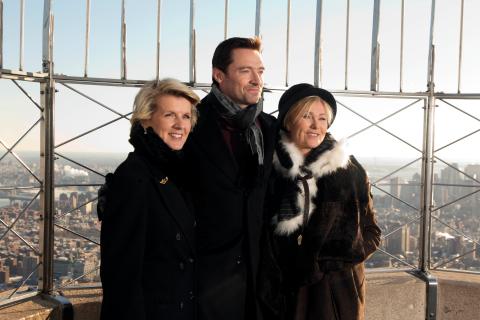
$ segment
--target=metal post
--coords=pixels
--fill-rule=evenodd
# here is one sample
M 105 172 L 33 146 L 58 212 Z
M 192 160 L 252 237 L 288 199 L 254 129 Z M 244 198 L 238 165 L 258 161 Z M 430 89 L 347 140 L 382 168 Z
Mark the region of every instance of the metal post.
M 400 78 L 399 91 L 402 92 L 403 88 L 403 64 L 404 44 L 404 16 L 405 18 L 404 7 L 405 7 L 404 0 L 402 0 L 401 5 L 401 30 L 400 49 Z
M 20 0 L 20 25 L 19 32 L 20 30 L 19 41 L 19 70 L 21 71 L 23 70 L 24 60 L 24 18 L 25 4 L 24 0 Z
M 121 21 L 121 79 L 124 80 L 127 78 L 127 74 L 126 55 L 126 23 L 125 18 L 126 20 L 125 9 L 125 0 L 122 0 Z
M 380 16 L 380 0 L 375 0 L 374 3 L 373 19 L 372 32 L 372 37 L 371 60 L 371 72 L 370 91 L 378 91 L 379 81 L 379 74 L 378 69 L 379 55 L 380 53 L 378 39 L 379 34 Z
M 84 62 L 84 77 L 87 77 L 88 73 L 88 63 L 89 43 L 90 23 L 90 0 L 86 0 L 86 20 L 85 39 Z
M 224 40 L 227 39 L 228 29 L 228 14 L 229 0 L 225 0 L 224 17 Z
M 323 0 L 317 0 L 316 17 L 315 43 L 314 64 L 314 85 L 317 87 L 322 86 L 322 43 L 321 39 L 322 31 L 322 18 Z
M 346 24 L 346 28 L 345 57 L 345 77 L 344 82 L 345 80 L 344 89 L 348 91 L 348 68 L 349 48 L 349 43 L 350 23 L 350 0 L 347 0 Z
M 161 29 L 161 0 L 157 0 L 157 28 L 156 49 L 156 78 L 157 82 L 159 80 L 160 70 L 160 49 Z
M 3 0 L 0 0 L 0 69 L 3 69 Z
M 196 62 L 195 55 L 196 51 L 195 44 L 195 0 L 190 0 L 190 29 L 189 48 L 190 46 L 189 59 L 190 69 L 189 80 L 192 84 L 196 83 Z
M 432 0 L 431 5 L 430 26 L 429 47 L 428 65 L 427 76 L 427 85 L 434 84 L 433 70 L 434 72 L 433 61 L 434 39 L 434 28 L 435 14 L 435 10 L 436 0 Z
M 286 41 L 286 61 L 285 82 L 285 86 L 288 87 L 289 85 L 289 61 L 290 43 L 290 39 L 291 31 L 290 33 L 291 15 L 291 0 L 288 0 L 287 9 L 287 20 Z
M 261 24 L 262 3 L 262 0 L 256 0 L 256 9 L 255 28 L 255 34 L 256 36 L 260 36 Z
M 462 65 L 463 45 L 463 37 L 464 17 L 464 0 L 462 0 L 461 3 L 461 8 L 460 25 L 459 46 L 458 70 L 458 81 L 457 92 L 459 93 L 461 92 L 460 87 L 461 89 L 461 75 Z
M 53 260 L 54 238 L 54 131 L 54 110 L 55 84 L 53 78 L 53 63 L 52 59 L 53 45 L 53 29 L 54 25 L 52 9 L 53 0 L 44 0 L 43 35 L 43 42 L 42 65 L 44 73 L 48 73 L 48 79 L 40 84 L 41 90 L 41 103 L 43 108 L 41 126 L 41 146 L 40 163 L 41 175 L 43 182 L 40 196 L 41 210 L 41 219 L 40 242 L 41 254 L 40 258 L 41 262 L 39 273 L 39 288 L 43 294 L 50 294 L 53 288 Z

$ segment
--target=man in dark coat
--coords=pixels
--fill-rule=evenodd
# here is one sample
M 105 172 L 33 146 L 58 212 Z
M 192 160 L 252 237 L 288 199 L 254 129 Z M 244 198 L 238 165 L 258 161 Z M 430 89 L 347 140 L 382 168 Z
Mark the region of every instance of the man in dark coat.
M 274 146 L 274 132 L 275 118 L 262 112 L 263 66 L 261 54 L 261 42 L 259 38 L 230 38 L 219 44 L 215 51 L 212 61 L 212 90 L 201 102 L 198 108 L 200 115 L 198 123 L 185 147 L 186 157 L 191 164 L 194 202 L 197 222 L 197 234 L 198 315 L 200 320 L 231 320 L 258 319 L 258 310 L 256 300 L 256 284 L 255 280 L 258 267 L 260 234 L 262 229 L 262 219 L 267 178 L 270 172 Z

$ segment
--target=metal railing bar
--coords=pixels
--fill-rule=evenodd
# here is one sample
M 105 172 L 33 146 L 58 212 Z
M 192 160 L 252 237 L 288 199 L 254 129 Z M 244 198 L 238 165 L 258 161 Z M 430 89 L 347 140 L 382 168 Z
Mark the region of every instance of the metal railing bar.
M 24 24 L 25 13 L 24 15 L 25 9 L 25 4 L 24 0 L 20 0 L 20 5 L 19 9 L 20 11 L 19 24 L 20 22 L 19 31 L 19 70 L 21 71 L 23 70 L 24 62 L 24 28 L 25 22 Z
M 95 268 L 83 274 L 78 277 L 71 280 L 62 285 L 57 287 L 57 288 L 55 289 L 60 290 L 67 287 L 71 284 L 84 277 L 100 269 L 100 266 L 96 266 Z
M 348 110 L 360 117 L 373 125 L 386 133 L 387 133 L 405 144 L 409 146 L 413 149 L 421 153 L 423 151 L 412 145 L 408 142 L 394 134 L 387 130 L 365 117 L 359 113 L 350 108 L 344 104 L 337 100 L 337 103 L 341 105 L 347 109 Z M 346 138 L 350 138 L 353 136 L 350 136 Z
M 412 186 L 419 187 L 423 185 L 420 183 L 398 183 L 394 184 L 390 183 L 378 183 L 375 185 L 380 186 Z
M 400 72 L 399 87 L 399 91 L 402 92 L 403 90 L 403 65 L 404 45 L 404 27 L 405 9 L 405 5 L 404 0 L 402 0 L 401 3 L 401 24 L 400 29 L 401 27 L 400 44 Z
M 228 32 L 228 14 L 229 0 L 225 0 L 224 3 L 224 40 L 228 39 L 227 38 Z
M 15 289 L 8 297 L 7 299 L 11 299 L 20 288 L 25 285 L 25 284 L 38 269 L 41 263 L 39 262 L 29 275 L 25 278 L 21 284 L 17 287 Z
M 409 225 L 421 219 L 422 215 L 420 215 L 414 218 L 402 225 L 398 227 L 386 234 L 381 236 L 381 238 L 382 240 L 387 238 L 396 232 L 400 230 L 404 227 Z
M 447 101 L 441 98 L 439 100 L 453 108 L 462 113 L 478 121 L 480 121 L 480 119 L 469 113 L 463 110 Z
M 401 199 L 393 195 L 389 192 L 388 192 L 382 188 L 374 184 L 372 184 L 372 186 L 388 195 L 394 199 L 404 204 L 413 210 L 417 211 L 417 212 L 421 210 L 417 208 L 408 203 Z
M 468 137 L 473 135 L 480 131 L 480 129 L 478 129 L 474 131 L 455 140 L 433 151 L 436 152 L 437 152 L 454 144 L 462 140 L 467 138 Z
M 96 127 L 81 134 L 74 137 L 55 146 L 54 148 L 58 148 L 66 144 L 78 139 L 95 131 L 111 124 L 118 121 L 126 116 L 131 114 L 133 112 L 130 112 L 126 114 L 116 118 L 108 122 Z
M 157 28 L 156 33 L 157 31 L 156 38 L 156 80 L 159 81 L 160 73 L 160 59 L 161 31 L 161 10 L 162 2 L 161 0 L 157 0 Z
M 130 121 L 130 119 L 114 109 L 109 107 L 106 105 L 76 89 L 64 83 L 62 83 L 62 85 L 71 90 L 75 92 L 85 98 L 89 100 L 114 113 L 124 118 L 128 121 Z
M 101 183 L 98 183 L 94 184 L 55 184 L 55 188 L 59 188 L 74 187 L 98 187 L 104 185 Z
M 463 37 L 464 17 L 464 0 L 461 0 L 461 4 L 460 23 L 459 46 L 458 67 L 458 79 L 457 92 L 460 93 L 461 83 L 462 60 L 463 50 Z
M 291 0 L 287 0 L 287 18 L 286 39 L 286 44 L 285 51 L 286 55 L 285 62 L 285 86 L 288 87 L 289 85 L 289 65 L 290 47 L 291 27 Z
M 455 257 L 443 262 L 439 263 L 438 264 L 433 266 L 432 269 L 437 269 L 443 266 L 448 264 L 453 261 L 463 257 L 466 255 L 471 253 L 477 250 L 476 248 L 473 249 L 468 251 Z
M 27 210 L 40 194 L 40 189 L 37 193 L 30 201 L 25 207 L 17 216 L 13 222 L 8 226 L 6 231 L 0 236 L 0 240 L 2 240 L 6 235 L 15 225 L 18 221 L 25 213 Z
M 472 192 L 471 192 L 456 199 L 441 206 L 437 207 L 436 207 L 431 211 L 433 212 L 437 211 L 441 209 L 457 202 L 470 196 L 480 192 L 480 189 L 477 190 Z
M 413 105 L 420 101 L 422 101 L 422 99 L 417 99 L 417 100 L 411 103 L 404 107 L 403 107 L 396 111 L 377 121 L 375 123 L 371 122 L 372 124 L 354 133 L 347 138 L 350 138 L 354 136 L 357 135 L 362 132 L 390 118 L 407 109 Z
M 348 88 L 348 71 L 349 51 L 349 45 L 350 25 L 350 0 L 347 0 L 346 9 L 346 27 L 345 48 L 345 70 L 344 89 L 347 90 Z
M 38 125 L 42 119 L 43 118 L 39 118 L 21 137 L 9 148 L 7 148 L 7 152 L 1 157 L 0 156 L 0 161 L 2 161 L 4 157 L 14 149 L 18 144 L 19 143 L 23 140 L 26 135 L 31 132 L 36 125 Z
M 380 252 L 381 252 L 398 261 L 408 266 L 413 269 L 417 268 L 416 266 L 412 265 L 409 263 L 399 258 L 380 248 L 377 248 L 377 251 Z
M 454 231 L 462 236 L 467 239 L 471 241 L 480 246 L 480 244 L 478 241 L 467 235 L 465 233 L 458 229 L 451 226 L 443 221 L 438 217 L 437 217 L 434 215 L 432 215 L 432 219 L 433 218 L 441 224 Z
M 443 163 L 449 167 L 464 175 L 465 176 L 478 183 L 480 183 L 480 181 L 464 172 L 461 170 L 455 167 L 449 163 L 443 160 L 437 156 L 434 156 L 434 158 Z
M 256 36 L 260 36 L 261 24 L 262 4 L 262 0 L 256 0 L 256 5 L 255 24 L 255 34 Z
M 322 86 L 322 44 L 321 38 L 322 34 L 322 22 L 323 0 L 317 0 L 316 15 L 315 39 L 314 63 L 314 86 L 318 87 Z
M 14 79 L 12 79 L 12 81 L 27 97 L 41 112 L 43 112 L 43 108 L 35 101 L 34 100 L 26 91 L 21 85 L 17 83 L 18 82 Z
M 126 20 L 125 7 L 125 0 L 122 0 L 121 9 L 121 79 L 124 80 L 127 78 L 127 72 L 126 53 L 126 23 L 125 18 Z
M 380 16 L 380 0 L 374 0 L 373 19 L 372 27 L 371 56 L 371 66 L 370 89 L 372 91 L 378 91 L 379 87 L 379 55 L 380 51 L 378 39 L 379 38 Z
M 98 200 L 98 197 L 96 197 L 92 199 L 84 203 L 83 203 L 75 208 L 74 208 L 67 212 L 65 212 L 61 214 L 55 215 L 55 219 L 59 219 L 63 217 L 68 214 L 80 209 L 81 208 L 85 206 L 90 203 L 92 203 Z
M 20 235 L 12 228 L 12 229 L 8 230 L 12 233 L 18 238 L 26 245 L 33 250 L 35 254 L 40 255 L 39 251 L 31 244 Z M 0 223 L 4 225 L 4 226 L 8 228 L 8 224 L 0 218 Z
M 441 183 L 434 183 L 431 185 L 439 186 L 443 186 L 460 187 L 476 187 L 476 188 L 480 187 L 480 184 L 478 185 L 459 184 L 455 184 Z
M 46 78 L 46 74 L 41 72 L 25 72 L 16 70 L 6 69 L 0 69 L 0 79 L 19 80 L 27 81 L 32 82 L 42 82 Z
M 55 154 L 62 158 L 67 160 L 77 165 L 94 173 L 100 176 L 105 177 L 105 174 L 100 173 L 97 171 L 72 159 L 57 152 L 55 152 Z
M 4 22 L 3 13 L 3 0 L 0 0 L 0 70 L 4 69 L 3 68 L 3 20 Z M 2 73 L 1 71 L 0 74 Z
M 405 168 L 422 159 L 422 157 L 419 157 L 404 165 L 384 176 L 374 181 L 373 184 L 378 184 L 378 182 L 383 180 L 402 170 Z M 399 183 L 398 185 L 400 185 Z
M 189 29 L 190 27 L 189 34 L 189 79 L 190 83 L 196 83 L 195 56 L 195 4 L 195 0 L 190 0 L 190 13 L 189 24 L 190 22 Z
M 453 100 L 460 99 L 480 99 L 480 94 L 478 93 L 450 93 L 440 92 L 436 92 L 435 95 L 437 99 L 449 99 Z
M 86 17 L 85 34 L 85 38 L 84 59 L 84 77 L 87 77 L 88 73 L 88 65 L 89 49 L 89 45 L 90 25 L 90 0 L 86 0 Z
M 25 186 L 21 187 L 15 186 L 0 186 L 0 191 L 3 190 L 7 191 L 16 190 L 25 190 L 34 189 L 38 189 L 42 186 L 38 185 L 40 186 Z
M 100 244 L 100 243 L 81 234 L 77 232 L 72 230 L 65 226 L 63 226 L 57 223 L 54 223 L 55 226 L 66 231 L 71 233 L 81 238 L 99 246 Z
M 429 87 L 428 89 L 429 91 L 433 91 L 434 75 L 434 65 L 435 55 L 434 36 L 435 14 L 436 1 L 435 0 L 431 0 L 430 24 L 429 45 L 428 65 L 427 74 L 427 83 Z
M 13 155 L 17 160 L 32 176 L 41 184 L 43 183 L 41 181 L 33 172 L 20 158 L 14 151 L 10 150 L 9 153 Z M 0 138 L 0 144 L 5 148 L 8 150 L 9 149 L 5 143 Z

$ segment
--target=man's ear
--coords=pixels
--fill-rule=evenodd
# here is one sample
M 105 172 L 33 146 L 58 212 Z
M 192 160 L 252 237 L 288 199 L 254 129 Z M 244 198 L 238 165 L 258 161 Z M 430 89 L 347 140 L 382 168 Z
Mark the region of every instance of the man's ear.
M 212 71 L 212 75 L 213 79 L 215 79 L 219 84 L 222 83 L 225 77 L 225 75 L 223 71 L 217 68 L 213 68 Z

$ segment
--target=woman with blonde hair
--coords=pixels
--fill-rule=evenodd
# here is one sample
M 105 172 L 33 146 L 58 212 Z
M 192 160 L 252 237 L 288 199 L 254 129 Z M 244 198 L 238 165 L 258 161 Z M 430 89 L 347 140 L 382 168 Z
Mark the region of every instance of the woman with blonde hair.
M 145 84 L 136 96 L 131 121 L 130 141 L 134 149 L 112 175 L 107 175 L 106 191 L 99 202 L 99 217 L 102 221 L 101 236 L 101 275 L 103 290 L 103 297 L 101 319 L 178 319 L 195 320 L 195 222 L 186 187 L 186 172 L 180 152 L 197 120 L 196 106 L 200 99 L 190 88 L 176 80 L 166 79 Z
M 278 119 L 279 131 L 273 164 L 275 174 L 269 208 L 271 229 L 266 234 L 260 284 L 266 319 L 325 320 L 335 319 L 348 320 L 364 319 L 365 291 L 364 261 L 376 250 L 380 241 L 380 230 L 376 223 L 368 178 L 364 169 L 357 160 L 346 152 L 344 143 L 336 141 L 328 131 L 336 116 L 336 101 L 332 94 L 326 90 L 304 83 L 292 86 L 280 98 Z

